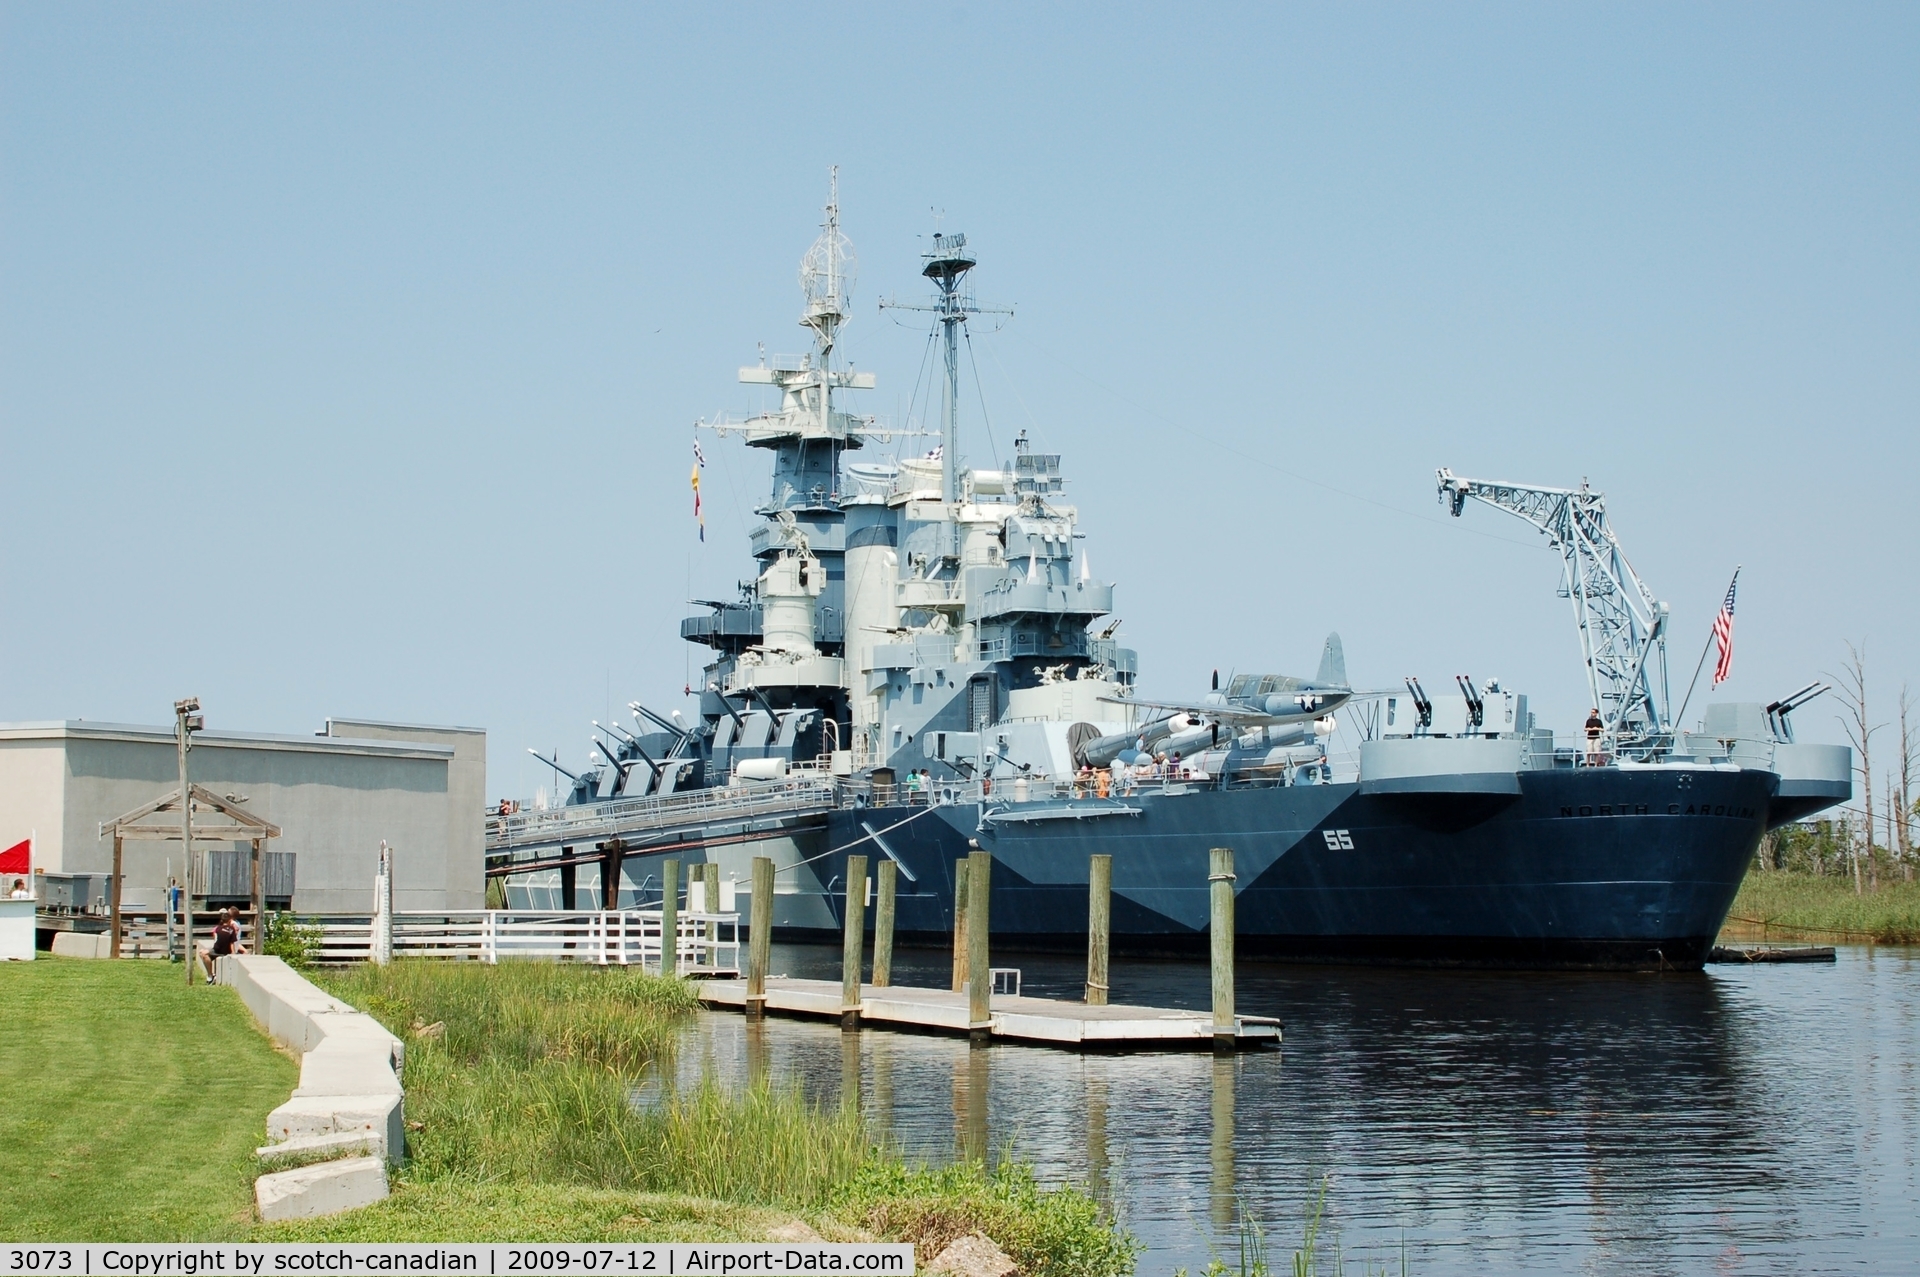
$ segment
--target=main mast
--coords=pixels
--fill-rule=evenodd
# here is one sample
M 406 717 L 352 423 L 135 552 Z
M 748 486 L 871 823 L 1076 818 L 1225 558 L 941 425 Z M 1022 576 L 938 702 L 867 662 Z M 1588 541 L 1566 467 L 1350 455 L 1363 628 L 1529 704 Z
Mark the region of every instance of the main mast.
M 959 452 L 958 423 L 959 374 L 958 355 L 960 328 L 972 308 L 970 296 L 962 291 L 962 280 L 977 263 L 974 255 L 966 250 L 965 235 L 944 236 L 936 231 L 933 250 L 924 255 L 923 275 L 934 282 L 939 293 L 935 311 L 943 331 L 946 382 L 942 435 L 942 500 L 950 505 L 961 497 L 957 481 Z

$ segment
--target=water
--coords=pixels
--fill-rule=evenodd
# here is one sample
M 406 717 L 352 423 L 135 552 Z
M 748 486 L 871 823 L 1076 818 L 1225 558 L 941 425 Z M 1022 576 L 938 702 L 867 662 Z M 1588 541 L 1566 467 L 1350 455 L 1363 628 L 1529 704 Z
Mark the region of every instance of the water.
M 958 1038 L 866 1031 L 778 1018 L 752 1026 L 733 1013 L 704 1014 L 678 1064 L 686 1078 L 708 1069 L 735 1085 L 756 1073 L 798 1082 L 817 1101 L 834 1104 L 855 1086 L 867 1116 L 913 1158 L 942 1161 L 961 1151 L 1010 1149 L 1050 1180 L 1075 1180 L 1105 1197 L 1146 1246 L 1141 1273 L 1203 1268 L 1213 1248 L 1230 1257 L 1242 1212 L 1263 1226 L 1283 1269 L 1323 1174 L 1331 1174 L 1325 1217 L 1350 1271 L 1399 1266 L 1403 1246 L 1413 1274 L 1516 1272 L 1920 1272 L 1920 949 L 1842 948 L 1837 965 L 1715 967 L 1695 975 L 1513 973 L 1253 966 L 1239 972 L 1238 1009 L 1285 1019 L 1285 1050 L 1218 1059 L 1206 1054 L 1088 1054 L 1010 1046 L 977 1051 Z M 1202 963 L 1115 963 L 1113 1000 L 1204 1009 L 1209 993 Z M 1023 959 L 1027 994 L 1077 997 L 1084 967 L 1061 959 Z M 838 949 L 775 946 L 774 972 L 838 979 Z M 896 959 L 896 984 L 945 984 L 947 955 L 907 952 Z

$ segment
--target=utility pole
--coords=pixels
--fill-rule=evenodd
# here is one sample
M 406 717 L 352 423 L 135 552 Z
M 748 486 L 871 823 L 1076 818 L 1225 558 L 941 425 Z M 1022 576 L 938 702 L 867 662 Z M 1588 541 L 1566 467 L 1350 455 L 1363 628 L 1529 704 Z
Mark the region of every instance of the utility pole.
M 204 718 L 199 712 L 200 704 L 196 696 L 176 701 L 176 736 L 181 808 L 183 855 L 183 884 L 181 899 L 184 962 L 188 987 L 193 986 L 195 958 L 191 929 L 192 841 L 191 793 L 189 781 L 188 758 L 191 733 L 204 729 Z

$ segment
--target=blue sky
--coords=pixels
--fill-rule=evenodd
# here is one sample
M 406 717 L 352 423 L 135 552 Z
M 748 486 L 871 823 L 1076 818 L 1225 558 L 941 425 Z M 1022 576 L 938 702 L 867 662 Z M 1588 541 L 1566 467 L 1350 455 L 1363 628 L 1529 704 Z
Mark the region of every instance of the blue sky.
M 938 210 L 979 249 L 978 294 L 1018 314 L 974 341 L 987 416 L 969 399 L 965 451 L 1004 456 L 1017 429 L 1066 454 L 1070 494 L 1156 696 L 1196 690 L 1213 667 L 1307 671 L 1336 627 L 1357 682 L 1501 676 L 1564 732 L 1587 707 L 1556 559 L 1524 525 L 1483 508 L 1449 521 L 1433 500 L 1433 470 L 1601 488 L 1634 564 L 1675 611 L 1674 678 L 1683 685 L 1734 564 L 1743 564 L 1735 676 L 1716 695 L 1765 701 L 1801 685 L 1866 640 L 1876 695 L 1920 674 L 1913 564 L 1920 376 L 1920 10 L 1910 6 L 825 7 L 2 5 L 0 15 L 0 718 L 162 719 L 176 695 L 200 694 L 213 725 L 303 733 L 334 713 L 486 727 L 494 793 L 527 795 L 546 778 L 526 745 L 583 757 L 588 721 L 633 698 L 672 705 L 697 654 L 676 638 L 685 598 L 725 592 L 747 571 L 743 533 L 767 474 L 763 455 L 709 442 L 709 541 L 694 542 L 685 479 L 693 419 L 757 403 L 733 372 L 757 352 L 803 349 L 796 275 L 835 163 L 861 272 L 845 351 L 881 380 L 866 410 L 905 416 L 925 339 L 873 305 L 920 292 L 916 256 Z M 1840 739 L 1826 708 L 1802 734 Z

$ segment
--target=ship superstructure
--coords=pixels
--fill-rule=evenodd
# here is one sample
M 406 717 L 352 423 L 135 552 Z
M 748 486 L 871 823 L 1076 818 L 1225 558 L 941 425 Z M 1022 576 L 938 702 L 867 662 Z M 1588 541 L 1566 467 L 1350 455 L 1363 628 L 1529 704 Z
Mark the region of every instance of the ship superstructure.
M 963 446 L 959 372 L 977 256 L 962 234 L 936 233 L 920 262 L 944 373 L 936 448 L 919 431 L 848 410 L 847 399 L 876 384 L 840 351 L 852 313 L 855 255 L 840 228 L 837 185 L 800 273 L 810 352 L 741 368 L 740 381 L 776 391 L 779 406 L 753 416 L 702 421 L 698 428 L 769 453 L 772 485 L 749 534 L 754 575 L 680 625 L 683 638 L 710 649 L 693 720 L 634 703 L 634 729 L 595 723 L 596 763 L 576 773 L 547 760 L 571 785 L 567 804 L 500 814 L 488 869 L 531 904 L 618 906 L 659 898 L 659 859 L 714 860 L 738 890 L 755 854 L 776 859 L 776 925 L 796 934 L 835 928 L 847 854 L 884 855 L 900 865 L 902 939 L 943 937 L 952 922 L 952 863 L 976 847 L 996 853 L 995 943 L 1077 944 L 1091 853 L 1114 855 L 1114 941 L 1119 948 L 1182 950 L 1205 933 L 1207 848 L 1235 847 L 1242 948 L 1288 956 L 1540 964 L 1691 965 L 1703 958 L 1762 831 L 1846 798 L 1852 761 L 1845 749 L 1793 743 L 1784 712 L 1716 704 L 1699 733 L 1679 731 L 1667 707 L 1664 607 L 1626 563 L 1598 493 L 1438 477 L 1456 515 L 1471 497 L 1529 519 L 1563 556 L 1595 702 L 1606 709 L 1601 739 L 1558 747 L 1517 690 L 1463 676 L 1432 692 L 1412 677 L 1390 692 L 1355 692 L 1337 634 L 1328 637 L 1314 678 L 1241 674 L 1184 704 L 1135 696 L 1136 659 L 1111 620 L 1114 588 L 1093 574 L 1059 456 L 1016 439 L 1012 456 L 974 465 Z M 1342 713 L 1359 742 L 1339 757 L 1327 748 Z

